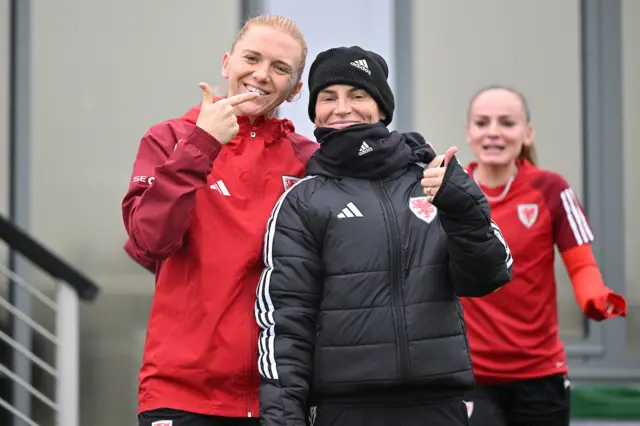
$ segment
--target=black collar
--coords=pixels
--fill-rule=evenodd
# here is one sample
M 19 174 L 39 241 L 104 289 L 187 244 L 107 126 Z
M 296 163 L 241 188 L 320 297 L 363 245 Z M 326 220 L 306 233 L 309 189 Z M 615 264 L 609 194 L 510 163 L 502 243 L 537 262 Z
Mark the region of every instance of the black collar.
M 350 177 L 373 180 L 388 177 L 396 171 L 406 168 L 410 164 L 417 161 L 404 135 L 398 132 L 390 132 L 384 124 L 358 124 L 343 129 L 317 128 L 314 133 L 320 146 L 307 165 L 307 175 L 322 175 L 332 177 Z

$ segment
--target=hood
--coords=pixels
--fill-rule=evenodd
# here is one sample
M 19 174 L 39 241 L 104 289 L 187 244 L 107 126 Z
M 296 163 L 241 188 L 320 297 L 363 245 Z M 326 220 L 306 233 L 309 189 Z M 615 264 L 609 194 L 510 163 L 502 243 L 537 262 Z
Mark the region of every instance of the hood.
M 198 104 L 198 105 L 192 108 L 180 118 L 183 120 L 191 124 L 195 125 L 200 112 L 201 106 L 201 104 Z M 224 99 L 224 97 L 219 96 L 213 98 L 213 101 L 216 102 L 221 99 Z
M 192 108 L 180 118 L 183 120 L 191 124 L 195 125 L 200 112 L 201 106 L 202 105 L 198 105 L 198 106 Z

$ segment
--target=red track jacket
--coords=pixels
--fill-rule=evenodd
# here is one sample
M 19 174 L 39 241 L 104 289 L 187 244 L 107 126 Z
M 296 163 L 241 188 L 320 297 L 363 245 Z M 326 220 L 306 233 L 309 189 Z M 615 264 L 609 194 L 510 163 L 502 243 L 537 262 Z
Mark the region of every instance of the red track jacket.
M 274 205 L 285 189 L 303 175 L 306 162 L 319 145 L 295 133 L 291 121 L 276 119 L 262 119 L 250 124 L 246 118 L 239 117 L 240 130 L 238 136 L 224 146 L 195 125 L 200 108 L 194 108 L 182 118 L 166 121 L 151 128 L 141 140 L 129 188 L 122 205 L 124 221 L 130 240 L 124 249 L 141 264 L 156 271 L 156 282 L 139 381 L 139 412 L 160 408 L 169 408 L 202 414 L 235 417 L 258 416 L 258 388 L 257 355 L 258 331 L 254 316 L 256 287 L 263 269 L 262 250 L 266 223 Z

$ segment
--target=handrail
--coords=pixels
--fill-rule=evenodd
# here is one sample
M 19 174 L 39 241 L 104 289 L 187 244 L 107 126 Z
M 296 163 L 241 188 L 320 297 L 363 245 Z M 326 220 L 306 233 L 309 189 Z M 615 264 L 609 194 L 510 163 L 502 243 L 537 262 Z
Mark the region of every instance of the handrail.
M 0 239 L 5 241 L 10 247 L 18 252 L 28 259 L 34 264 L 56 279 L 63 281 L 70 285 L 76 292 L 81 300 L 92 301 L 96 299 L 100 291 L 99 286 L 93 281 L 59 257 L 53 253 L 23 230 L 2 215 L 0 213 Z

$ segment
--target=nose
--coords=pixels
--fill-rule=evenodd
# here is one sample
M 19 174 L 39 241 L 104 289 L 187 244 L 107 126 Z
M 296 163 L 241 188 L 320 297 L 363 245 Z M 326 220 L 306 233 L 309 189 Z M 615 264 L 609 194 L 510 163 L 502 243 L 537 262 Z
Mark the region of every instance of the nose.
M 254 69 L 253 75 L 256 80 L 259 81 L 266 81 L 268 77 L 269 67 L 270 66 L 264 60 L 261 64 L 257 65 Z
M 499 136 L 499 124 L 494 121 L 493 121 L 488 125 L 487 132 L 488 136 L 492 137 L 496 137 Z
M 352 109 L 350 101 L 348 99 L 340 98 L 339 98 L 336 103 L 336 107 L 335 112 L 337 115 L 347 115 L 351 113 Z

